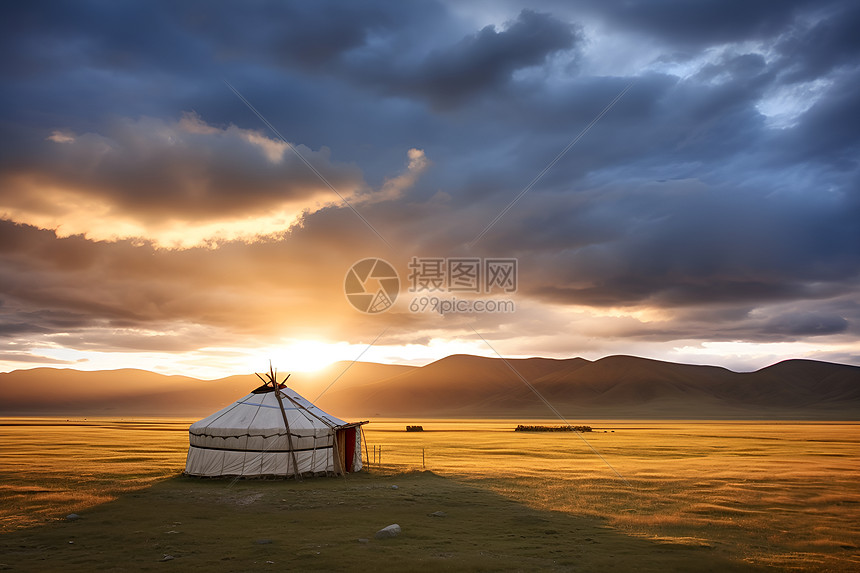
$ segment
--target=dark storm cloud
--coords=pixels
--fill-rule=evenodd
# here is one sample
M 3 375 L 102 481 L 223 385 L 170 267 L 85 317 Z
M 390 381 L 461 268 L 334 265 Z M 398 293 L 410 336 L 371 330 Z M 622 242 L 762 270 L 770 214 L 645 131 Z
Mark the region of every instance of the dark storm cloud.
M 759 343 L 808 341 L 814 343 L 829 339 L 849 340 L 856 335 L 856 329 L 851 326 L 860 323 L 860 314 L 851 302 L 843 300 L 822 305 L 815 302 L 798 304 L 792 303 L 795 309 L 775 307 L 749 314 L 741 320 L 715 318 L 709 321 L 696 322 L 686 317 L 679 317 L 673 327 L 662 329 L 639 325 L 630 328 L 624 335 L 636 338 L 659 341 L 698 338 L 702 331 L 707 331 L 713 340 L 742 340 Z
M 6 323 L 0 324 L 0 337 L 16 336 L 21 334 L 38 333 L 45 333 L 50 331 L 46 328 L 33 323 L 21 322 L 8 322 Z M 4 321 L 16 320 L 19 317 L 11 317 L 7 315 L 4 317 Z M 42 317 L 33 316 L 31 312 L 27 319 L 32 320 L 37 320 Z
M 860 274 L 860 234 L 843 212 L 839 201 L 820 201 L 816 198 L 799 198 L 791 193 L 761 196 L 753 189 L 738 197 L 738 190 L 692 188 L 683 193 L 683 182 L 674 185 L 646 184 L 639 193 L 596 193 L 567 210 L 556 200 L 554 209 L 530 210 L 520 228 L 542 230 L 510 239 L 506 248 L 519 250 L 526 259 L 539 253 L 555 266 L 533 269 L 539 278 L 536 285 L 524 284 L 538 295 L 559 302 L 604 306 L 647 304 L 669 307 L 728 302 L 750 302 L 827 297 L 856 290 L 855 278 Z
M 140 219 L 175 217 L 187 219 L 217 218 L 229 213 L 235 216 L 270 209 L 281 203 L 309 199 L 315 194 L 328 194 L 328 189 L 295 155 L 286 145 L 257 131 L 211 127 L 195 115 L 185 114 L 185 118 L 168 121 L 145 119 L 137 121 L 121 120 L 114 122 L 101 134 L 50 133 L 24 157 L 6 157 L 0 161 L 0 198 L 7 206 L 30 201 L 28 185 L 46 187 L 97 199 L 115 208 L 115 213 L 129 213 Z M 303 148 L 302 155 L 324 172 L 331 183 L 347 192 L 363 185 L 361 174 L 356 167 L 331 164 L 326 150 L 316 152 Z
M 431 22 L 440 16 L 440 10 L 433 3 L 417 2 L 408 8 L 371 2 L 354 5 L 328 1 L 315 2 L 311 5 L 294 2 L 264 2 L 245 7 L 228 1 L 195 0 L 182 2 L 142 2 L 121 4 L 82 0 L 78 1 L 31 2 L 10 7 L 5 14 L 10 25 L 1 45 L 17 52 L 18 58 L 3 63 L 3 70 L 22 75 L 68 71 L 68 66 L 84 63 L 92 67 L 123 72 L 192 72 L 202 63 L 208 68 L 223 62 L 240 61 L 250 57 L 285 66 L 296 65 L 315 68 L 338 58 L 342 53 L 364 45 L 370 36 L 401 27 L 416 19 Z
M 848 321 L 840 315 L 822 315 L 811 313 L 797 313 L 795 314 L 784 314 L 769 321 L 765 328 L 766 332 L 781 334 L 800 337 L 807 336 L 816 336 L 841 333 L 847 331 Z
M 788 129 L 771 129 L 757 107 L 764 97 L 782 85 L 780 56 L 772 67 L 760 53 L 726 54 L 705 65 L 695 74 L 679 81 L 665 81 L 659 76 L 645 77 L 643 89 L 631 91 L 629 108 L 622 102 L 588 139 L 588 149 L 579 149 L 540 184 L 568 195 L 567 204 L 532 192 L 486 240 L 498 250 L 515 252 L 546 265 L 531 288 L 536 295 L 567 304 L 610 306 L 645 304 L 673 307 L 743 301 L 759 304 L 771 300 L 814 299 L 854 291 L 860 268 L 860 235 L 847 208 L 851 196 L 856 196 L 857 100 L 853 71 L 841 69 L 827 80 L 835 83 Z M 755 27 L 755 34 L 781 34 L 769 23 Z M 686 181 L 691 190 L 675 193 L 670 186 L 673 180 Z M 629 109 L 648 111 L 619 120 Z M 554 107 L 543 105 L 539 114 L 553 115 Z M 809 26 L 798 26 L 791 34 L 809 33 Z M 839 18 L 840 10 L 831 10 L 830 17 Z
M 439 5 L 432 2 L 414 2 L 407 5 L 367 2 L 356 5 L 339 2 L 260 2 L 248 7 L 225 1 L 146 2 L 112 3 L 87 1 L 33 2 L 8 7 L 4 15 L 4 31 L 0 43 L 4 56 L 0 69 L 9 82 L 3 101 L 14 107 L 15 117 L 24 114 L 28 124 L 56 126 L 62 119 L 72 123 L 59 126 L 74 129 L 99 123 L 105 116 L 176 115 L 179 110 L 199 110 L 210 122 L 229 123 L 236 117 L 236 101 L 221 82 L 226 77 L 249 89 L 254 101 L 265 101 L 283 107 L 285 100 L 300 104 L 298 116 L 307 119 L 307 107 L 320 97 L 321 85 L 304 81 L 302 75 L 325 76 L 335 71 L 333 66 L 344 54 L 361 48 L 370 41 L 392 42 L 391 50 L 401 53 L 428 38 L 446 38 L 441 29 L 459 30 L 457 26 Z M 342 100 L 342 94 L 329 94 L 332 100 Z
M 850 172 L 856 168 L 856 159 L 860 145 L 860 96 L 855 88 L 860 80 L 860 67 L 852 72 L 834 80 L 826 95 L 814 104 L 799 120 L 797 126 L 778 141 L 786 158 L 798 161 L 816 161 L 845 172 Z
M 31 364 L 52 364 L 56 365 L 63 364 L 67 365 L 76 363 L 72 361 L 57 359 L 25 353 L 20 353 L 0 352 L 0 361 L 19 362 Z
M 571 25 L 560 21 L 550 15 L 524 10 L 503 30 L 499 31 L 493 26 L 488 26 L 450 46 L 433 50 L 418 62 L 384 62 L 388 55 L 375 54 L 350 71 L 360 80 L 376 84 L 386 93 L 428 100 L 436 107 L 449 108 L 477 95 L 504 87 L 515 71 L 543 63 L 552 53 L 573 48 L 577 39 L 576 33 Z
M 783 76 L 782 81 L 792 83 L 813 80 L 831 73 L 835 69 L 842 66 L 855 68 L 860 54 L 860 39 L 856 32 L 860 23 L 860 7 L 854 3 L 844 3 L 843 5 L 835 4 L 831 7 L 824 8 L 826 16 L 820 20 L 808 23 L 798 22 L 793 29 L 780 36 L 775 48 L 781 59 L 779 63 Z
M 45 310 L 27 311 L 8 308 L 4 310 L 0 324 L 0 337 L 13 337 L 25 334 L 45 334 L 78 329 L 89 326 L 96 326 L 99 322 L 90 315 L 60 310 Z M 11 289 L 3 289 L 8 293 Z
M 608 20 L 613 25 L 659 38 L 666 42 L 691 48 L 777 35 L 785 26 L 792 23 L 798 7 L 812 4 L 803 0 L 783 1 L 776 6 L 768 0 L 709 0 L 697 2 L 688 2 L 684 0 L 616 0 L 612 1 L 593 1 L 583 2 L 589 10 L 593 10 Z

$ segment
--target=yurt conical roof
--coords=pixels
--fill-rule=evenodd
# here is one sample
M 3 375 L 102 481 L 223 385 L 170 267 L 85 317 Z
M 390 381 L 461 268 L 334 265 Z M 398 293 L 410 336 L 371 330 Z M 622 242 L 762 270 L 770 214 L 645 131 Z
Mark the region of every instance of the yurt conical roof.
M 301 475 L 340 472 L 345 464 L 348 472 L 361 469 L 360 448 L 360 434 L 353 431 L 348 437 L 355 443 L 337 440 L 338 432 L 354 428 L 362 423 L 349 423 L 325 412 L 289 387 L 279 384 L 280 404 L 273 385 L 266 384 L 232 404 L 192 424 L 189 429 L 190 446 L 186 466 L 186 474 L 200 476 L 243 476 L 248 477 Z M 345 452 L 356 458 L 345 459 Z M 338 453 L 341 460 L 341 464 L 335 463 Z
M 200 436 L 204 435 L 226 437 L 248 432 L 256 436 L 265 436 L 280 432 L 284 434 L 285 428 L 280 406 L 271 386 L 263 386 L 230 405 L 191 425 L 190 430 L 191 434 Z M 291 432 L 303 434 L 309 430 L 315 430 L 321 428 L 334 428 L 347 425 L 345 421 L 326 413 L 294 390 L 283 385 L 279 385 L 287 419 Z

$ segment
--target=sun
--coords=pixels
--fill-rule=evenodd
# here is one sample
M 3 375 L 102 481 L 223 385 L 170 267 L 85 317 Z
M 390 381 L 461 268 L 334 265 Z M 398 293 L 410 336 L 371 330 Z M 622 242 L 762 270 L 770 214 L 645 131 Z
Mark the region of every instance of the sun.
M 317 341 L 295 341 L 280 347 L 274 348 L 267 358 L 271 358 L 273 366 L 284 372 L 311 372 L 323 369 L 339 359 L 335 351 L 335 345 Z

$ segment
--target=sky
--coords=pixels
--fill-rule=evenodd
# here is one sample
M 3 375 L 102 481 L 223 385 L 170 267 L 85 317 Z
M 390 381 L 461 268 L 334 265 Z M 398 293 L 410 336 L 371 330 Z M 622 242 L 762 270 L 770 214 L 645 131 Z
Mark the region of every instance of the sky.
M 860 34 L 860 5 L 850 1 L 669 0 L 493 2 L 201 2 L 25 2 L 6 7 L 0 29 L 0 371 L 47 366 L 92 370 L 128 367 L 208 378 L 265 370 L 271 358 L 282 371 L 314 369 L 336 359 L 421 364 L 453 354 L 598 358 L 619 353 L 750 371 L 790 357 L 860 364 Z M 361 312 L 345 294 L 351 287 L 374 294 L 385 284 L 375 272 L 347 280 L 352 265 L 367 258 L 387 261 L 400 279 L 395 302 L 380 312 Z M 515 284 L 490 286 L 488 263 L 516 260 Z M 455 273 L 472 268 L 479 292 L 456 290 Z M 475 301 L 507 311 L 475 312 Z M 464 311 L 438 311 L 465 300 Z M 439 260 L 449 274 L 429 274 Z

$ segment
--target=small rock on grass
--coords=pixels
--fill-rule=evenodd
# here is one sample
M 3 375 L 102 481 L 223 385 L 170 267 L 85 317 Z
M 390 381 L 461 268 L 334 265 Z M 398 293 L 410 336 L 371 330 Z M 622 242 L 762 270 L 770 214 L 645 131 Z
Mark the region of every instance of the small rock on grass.
M 396 490 L 400 488 L 396 485 L 392 485 L 391 488 L 391 489 Z
M 429 514 L 428 515 L 428 516 L 433 517 L 445 517 L 448 515 L 443 511 L 436 511 Z
M 367 538 L 359 538 L 358 541 L 360 543 L 365 544 L 369 543 L 369 539 Z
M 175 559 L 175 557 L 171 555 L 167 554 L 164 554 L 162 558 L 158 561 L 163 562 L 169 561 Z
M 81 516 L 75 513 L 70 513 L 72 514 L 67 515 L 65 519 L 68 521 L 73 521 L 81 519 Z
M 381 539 L 392 538 L 398 535 L 402 531 L 401 527 L 397 524 L 392 524 L 376 532 L 375 536 L 377 539 Z

